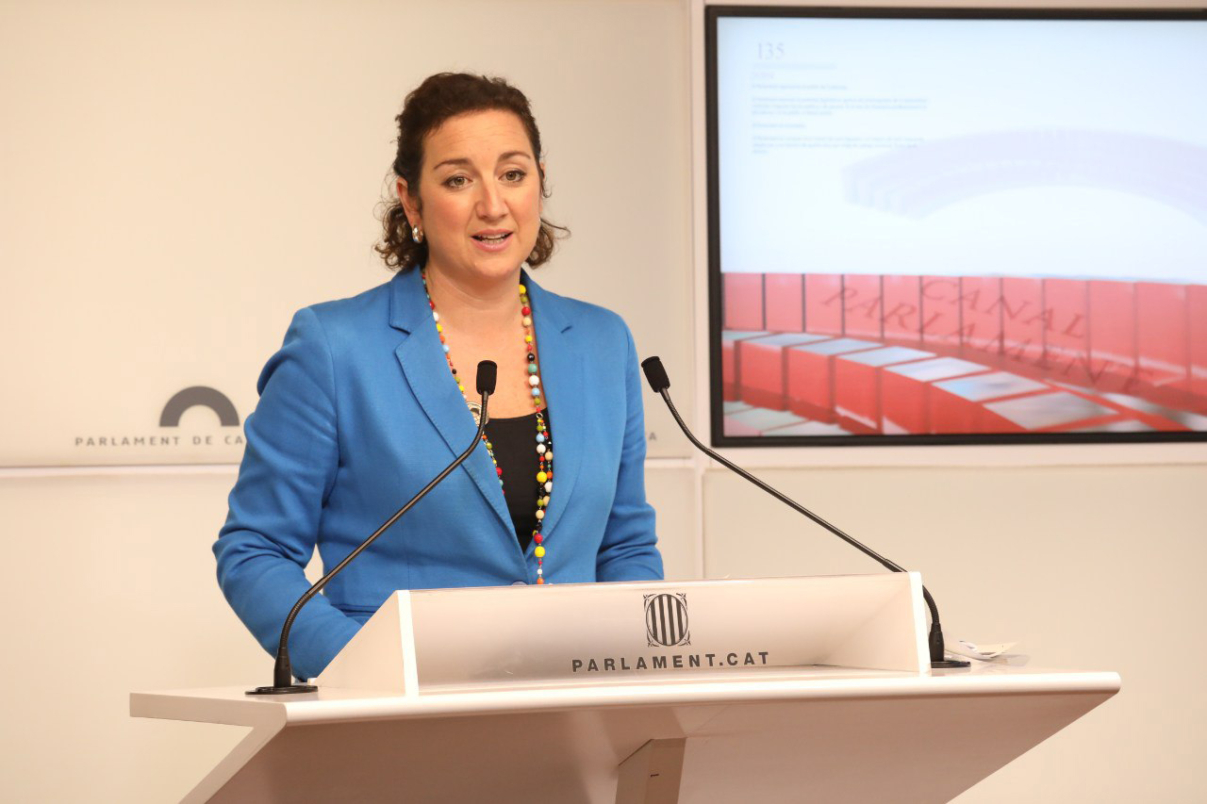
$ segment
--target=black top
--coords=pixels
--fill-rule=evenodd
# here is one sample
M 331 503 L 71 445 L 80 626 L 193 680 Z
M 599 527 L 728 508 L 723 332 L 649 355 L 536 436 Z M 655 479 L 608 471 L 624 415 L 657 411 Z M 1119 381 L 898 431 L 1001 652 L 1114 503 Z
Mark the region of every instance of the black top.
M 516 535 L 522 550 L 526 551 L 536 527 L 537 475 L 539 463 L 536 449 L 537 417 L 534 413 L 527 416 L 507 418 L 490 418 L 487 423 L 486 434 L 491 444 L 498 467 L 502 469 L 504 495 Z M 547 408 L 543 413 L 547 429 L 551 430 L 549 413 Z

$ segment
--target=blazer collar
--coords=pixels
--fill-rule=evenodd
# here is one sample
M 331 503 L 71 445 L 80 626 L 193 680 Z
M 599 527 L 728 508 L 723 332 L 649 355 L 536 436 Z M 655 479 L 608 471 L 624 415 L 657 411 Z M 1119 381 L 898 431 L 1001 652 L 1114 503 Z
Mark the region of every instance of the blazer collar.
M 547 546 L 554 537 L 556 527 L 571 500 L 588 439 L 582 395 L 590 391 L 583 383 L 583 362 L 591 357 L 580 348 L 581 339 L 575 339 L 569 301 L 543 289 L 524 273 L 522 278 L 528 289 L 533 314 L 541 377 L 549 412 L 551 441 L 553 448 L 553 487 L 549 506 L 541 530 Z M 548 564 L 551 580 L 557 579 L 556 544 L 554 540 Z
M 419 268 L 417 267 L 398 273 L 389 283 L 390 295 L 389 325 L 408 334 L 414 332 L 431 319 L 431 310 L 428 304 Z
M 554 450 L 554 486 L 542 530 L 547 545 L 568 504 L 578 475 L 586 442 L 582 412 L 582 362 L 587 356 L 575 347 L 572 318 L 567 300 L 540 287 L 522 270 L 521 281 L 528 287 L 546 401 L 550 412 L 550 431 Z M 395 351 L 407 381 L 424 412 L 451 451 L 450 459 L 468 446 L 476 429 L 469 411 L 449 371 L 431 315 L 419 270 L 415 268 L 397 275 L 390 283 L 389 326 L 408 334 Z M 509 534 L 515 532 L 493 467 L 485 450 L 476 450 L 462 466 L 491 506 Z M 550 551 L 550 576 L 556 581 L 556 553 Z M 466 377 L 471 389 L 474 379 Z
M 431 314 L 419 269 L 413 268 L 396 276 L 390 283 L 390 325 L 407 335 L 394 351 L 410 388 L 421 408 L 449 449 L 449 453 L 433 463 L 449 462 L 471 444 L 477 427 L 449 370 Z M 495 472 L 485 449 L 476 449 L 458 470 L 468 473 L 474 484 L 490 505 L 506 532 L 514 532 Z M 468 378 L 469 387 L 473 389 L 473 378 Z

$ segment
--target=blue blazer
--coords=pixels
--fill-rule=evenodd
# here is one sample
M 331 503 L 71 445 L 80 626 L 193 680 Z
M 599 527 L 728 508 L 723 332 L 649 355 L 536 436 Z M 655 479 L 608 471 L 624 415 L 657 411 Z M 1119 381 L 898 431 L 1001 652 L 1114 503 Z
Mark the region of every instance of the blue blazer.
M 270 359 L 259 380 L 259 407 L 246 421 L 246 451 L 229 502 L 229 513 L 215 546 L 219 583 L 229 603 L 268 652 L 275 653 L 284 617 L 309 585 L 302 572 L 317 545 L 325 568 L 333 567 L 471 443 L 476 428 L 444 358 L 417 269 L 358 296 L 305 308 L 295 315 L 280 351 Z M 546 577 L 550 583 L 661 579 L 652 510 L 644 493 L 645 436 L 638 365 L 631 333 L 615 313 L 542 290 L 526 274 L 556 455 L 550 505 L 543 525 Z M 485 449 L 481 448 L 341 573 L 299 615 L 290 634 L 290 650 L 295 676 L 315 677 L 394 590 L 536 583 L 535 544 L 521 552 L 496 475 Z

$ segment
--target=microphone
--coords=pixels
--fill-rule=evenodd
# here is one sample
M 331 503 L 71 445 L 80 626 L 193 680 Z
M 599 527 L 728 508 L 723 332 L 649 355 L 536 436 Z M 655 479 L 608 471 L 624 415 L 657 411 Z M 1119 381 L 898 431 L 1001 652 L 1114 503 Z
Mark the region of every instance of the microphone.
M 312 684 L 292 684 L 292 670 L 288 650 L 288 637 L 294 621 L 303 606 L 328 584 L 330 580 L 342 570 L 408 511 L 468 458 L 481 441 L 487 421 L 487 409 L 489 397 L 494 391 L 497 378 L 497 365 L 491 361 L 481 361 L 477 368 L 476 387 L 481 396 L 481 412 L 476 434 L 469 447 L 388 519 L 378 529 L 319 580 L 296 602 L 285 621 L 282 630 L 274 670 L 274 684 L 247 691 L 247 695 L 269 695 L 313 692 L 318 688 Z
M 674 405 L 667 390 L 670 386 L 669 378 L 659 358 L 654 356 L 642 361 L 641 365 L 650 387 L 662 397 L 676 422 L 692 444 L 710 457 L 867 555 L 893 572 L 907 572 L 904 568 L 872 550 L 841 530 L 703 444 L 695 437 L 681 417 Z M 932 668 L 968 667 L 970 663 L 962 660 L 948 660 L 944 658 L 944 641 L 937 607 L 928 590 L 923 585 L 923 595 L 931 614 L 931 628 L 928 637 L 928 648 Z
M 497 365 L 492 361 L 483 361 L 478 364 L 476 380 L 476 388 L 479 395 L 483 397 L 483 408 L 485 408 L 486 400 L 485 398 L 494 393 L 497 380 Z

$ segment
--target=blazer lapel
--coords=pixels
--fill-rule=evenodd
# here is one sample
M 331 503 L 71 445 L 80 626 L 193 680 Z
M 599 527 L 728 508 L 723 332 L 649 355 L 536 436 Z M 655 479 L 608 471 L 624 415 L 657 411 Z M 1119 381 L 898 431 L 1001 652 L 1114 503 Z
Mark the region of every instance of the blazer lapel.
M 472 416 L 449 370 L 433 321 L 418 269 L 414 268 L 395 277 L 391 284 L 390 326 L 409 334 L 395 351 L 406 380 L 424 412 L 448 447 L 452 456 L 458 455 L 469 446 L 476 430 Z M 468 473 L 479 491 L 491 506 L 508 533 L 512 532 L 512 525 L 498 481 L 485 449 L 480 448 L 470 455 L 460 468 Z M 473 388 L 474 378 L 470 376 L 465 379 L 468 388 Z
M 550 429 L 554 455 L 553 466 L 553 488 L 549 507 L 541 529 L 546 540 L 551 537 L 570 500 L 580 468 L 586 439 L 584 428 L 582 393 L 582 360 L 586 357 L 574 348 L 572 324 L 563 299 L 540 288 L 525 273 L 523 279 L 528 289 L 533 315 L 544 392 L 550 412 Z

